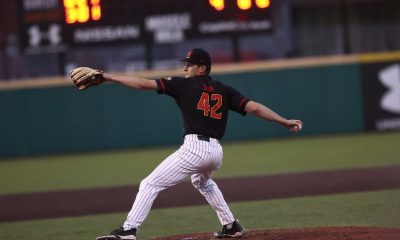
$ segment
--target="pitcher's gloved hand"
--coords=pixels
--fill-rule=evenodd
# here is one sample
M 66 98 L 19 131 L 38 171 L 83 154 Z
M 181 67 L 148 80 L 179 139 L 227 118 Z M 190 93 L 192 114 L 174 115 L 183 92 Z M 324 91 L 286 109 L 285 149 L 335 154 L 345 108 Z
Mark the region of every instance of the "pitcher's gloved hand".
M 96 85 L 100 84 L 104 82 L 103 72 L 104 71 L 95 69 L 88 67 L 80 67 L 73 69 L 70 74 L 70 76 L 75 85 L 77 86 L 79 90 L 83 90 Z

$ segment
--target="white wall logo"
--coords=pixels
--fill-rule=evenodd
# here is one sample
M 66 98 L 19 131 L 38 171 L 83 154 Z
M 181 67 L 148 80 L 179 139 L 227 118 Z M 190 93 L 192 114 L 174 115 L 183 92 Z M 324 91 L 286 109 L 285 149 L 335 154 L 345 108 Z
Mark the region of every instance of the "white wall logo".
M 61 29 L 60 25 L 56 24 L 52 24 L 48 27 L 47 31 L 41 31 L 38 25 L 33 25 L 28 28 L 28 40 L 29 46 L 34 47 L 39 47 L 42 43 L 43 40 L 47 39 L 52 46 L 58 45 L 60 44 L 62 40 L 61 33 Z
M 154 41 L 157 43 L 174 43 L 181 42 L 185 40 L 184 30 L 191 29 L 191 17 L 190 13 L 178 13 L 176 14 L 158 15 L 154 15 L 146 17 L 145 22 L 145 28 L 147 31 L 154 32 Z
M 380 103 L 380 107 L 385 110 L 389 112 L 400 114 L 400 64 L 394 64 L 380 71 L 378 75 L 380 81 L 388 90 L 382 97 Z

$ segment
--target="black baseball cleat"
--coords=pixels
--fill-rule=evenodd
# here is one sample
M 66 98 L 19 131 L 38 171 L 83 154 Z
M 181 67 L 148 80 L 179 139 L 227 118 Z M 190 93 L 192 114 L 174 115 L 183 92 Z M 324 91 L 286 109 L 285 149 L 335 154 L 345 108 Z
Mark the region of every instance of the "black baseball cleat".
M 95 239 L 98 240 L 136 240 L 136 235 L 137 229 L 135 228 L 128 230 L 124 230 L 123 227 L 119 227 L 121 228 L 117 229 L 106 235 L 100 236 Z
M 214 233 L 214 237 L 219 238 L 239 238 L 243 237 L 246 233 L 245 229 L 241 226 L 238 220 L 235 220 L 233 223 L 229 224 L 223 226 L 222 230 Z

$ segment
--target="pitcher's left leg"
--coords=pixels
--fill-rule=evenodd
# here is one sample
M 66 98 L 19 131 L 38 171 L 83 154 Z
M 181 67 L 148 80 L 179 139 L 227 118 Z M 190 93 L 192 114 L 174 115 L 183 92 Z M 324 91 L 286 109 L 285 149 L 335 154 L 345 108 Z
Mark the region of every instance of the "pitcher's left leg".
M 192 185 L 203 195 L 209 204 L 215 211 L 221 224 L 224 225 L 231 223 L 235 221 L 235 219 L 224 198 L 220 190 L 217 185 L 209 176 L 209 174 L 195 174 L 191 176 L 192 180 Z

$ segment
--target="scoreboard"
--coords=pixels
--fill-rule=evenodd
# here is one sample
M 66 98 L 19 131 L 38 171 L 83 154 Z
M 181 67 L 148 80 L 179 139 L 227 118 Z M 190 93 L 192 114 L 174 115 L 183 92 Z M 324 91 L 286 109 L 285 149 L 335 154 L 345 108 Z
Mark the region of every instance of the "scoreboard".
M 26 53 L 57 52 L 65 51 L 68 47 L 131 43 L 158 44 L 178 43 L 190 39 L 218 36 L 236 36 L 240 34 L 263 32 L 268 32 L 272 30 L 271 13 L 271 0 L 19 0 L 21 43 L 22 48 Z

